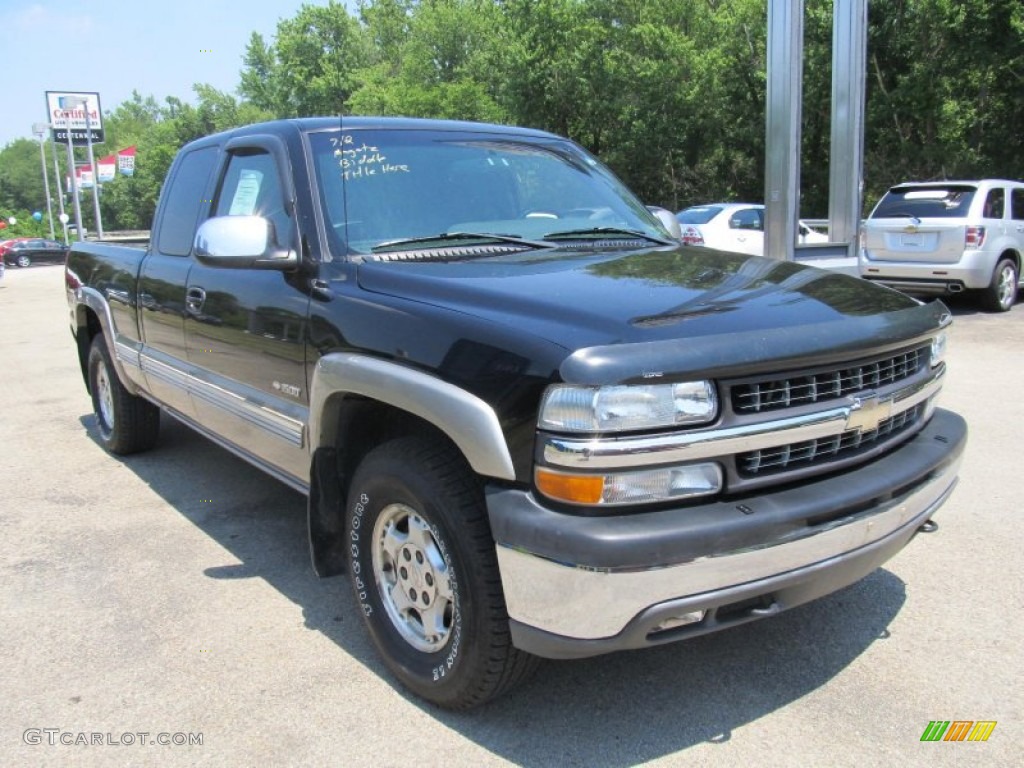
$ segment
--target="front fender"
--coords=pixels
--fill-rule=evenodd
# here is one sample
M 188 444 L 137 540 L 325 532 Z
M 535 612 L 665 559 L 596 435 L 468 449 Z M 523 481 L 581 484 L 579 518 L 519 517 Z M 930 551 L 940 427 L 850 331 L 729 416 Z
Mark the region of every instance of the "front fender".
M 310 414 L 309 433 L 311 449 L 334 446 L 341 405 L 346 396 L 357 395 L 384 403 L 419 417 L 445 433 L 459 449 L 475 472 L 481 475 L 506 480 L 515 480 L 515 473 L 508 445 L 495 411 L 482 399 L 456 386 L 428 374 L 393 362 L 355 353 L 333 353 L 321 357 L 317 363 L 310 389 Z

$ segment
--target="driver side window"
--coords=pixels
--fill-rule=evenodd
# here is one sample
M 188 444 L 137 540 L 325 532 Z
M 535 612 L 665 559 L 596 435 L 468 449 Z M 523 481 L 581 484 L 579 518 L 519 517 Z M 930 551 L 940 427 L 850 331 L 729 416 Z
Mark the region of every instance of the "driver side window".
M 269 219 L 274 227 L 277 244 L 287 245 L 291 240 L 292 220 L 285 206 L 281 182 L 276 164 L 272 155 L 263 150 L 242 150 L 232 154 L 218 193 L 214 216 L 256 215 Z

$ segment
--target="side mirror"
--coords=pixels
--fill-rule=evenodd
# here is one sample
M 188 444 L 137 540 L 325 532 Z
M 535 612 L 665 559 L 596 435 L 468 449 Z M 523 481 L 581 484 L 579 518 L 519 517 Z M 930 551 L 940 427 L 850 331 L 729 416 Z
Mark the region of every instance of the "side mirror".
M 278 246 L 273 223 L 268 219 L 258 216 L 221 216 L 208 219 L 199 226 L 194 242 L 194 252 L 199 261 L 210 266 L 280 270 L 288 270 L 298 265 L 298 255 L 292 250 Z
M 648 210 L 653 214 L 664 227 L 674 240 L 681 241 L 682 237 L 682 232 L 680 223 L 674 214 L 666 209 L 656 206 L 648 206 Z

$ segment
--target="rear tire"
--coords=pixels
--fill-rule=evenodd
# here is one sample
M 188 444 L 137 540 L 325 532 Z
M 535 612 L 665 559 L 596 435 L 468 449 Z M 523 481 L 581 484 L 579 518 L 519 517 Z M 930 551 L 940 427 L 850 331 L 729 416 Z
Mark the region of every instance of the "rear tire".
M 517 684 L 531 673 L 539 659 L 516 649 L 511 642 L 508 618 L 482 488 L 461 455 L 451 446 L 421 437 L 405 437 L 388 442 L 371 451 L 357 468 L 350 487 L 346 517 L 347 558 L 353 588 L 371 638 L 388 669 L 413 693 L 446 709 L 463 710 L 485 703 Z
M 1015 263 L 1010 259 L 1000 259 L 993 273 L 992 280 L 988 288 L 983 289 L 981 299 L 982 306 L 986 309 L 993 312 L 1004 312 L 1010 310 L 1015 303 L 1018 291 L 1018 272 Z
M 18 255 L 16 258 L 16 265 L 20 268 L 24 268 L 30 266 L 31 262 L 31 258 L 27 255 Z
M 98 334 L 91 345 L 88 360 L 88 381 L 101 444 L 110 452 L 119 455 L 126 455 L 147 450 L 154 446 L 159 436 L 159 408 L 142 398 L 133 395 L 123 386 L 111 362 L 111 358 L 103 337 Z

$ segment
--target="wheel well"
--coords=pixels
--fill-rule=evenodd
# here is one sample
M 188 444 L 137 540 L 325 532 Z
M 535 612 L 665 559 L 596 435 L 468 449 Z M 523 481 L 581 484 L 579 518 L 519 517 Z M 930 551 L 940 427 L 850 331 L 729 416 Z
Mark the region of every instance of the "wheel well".
M 1000 255 L 1000 260 L 1008 258 L 1013 261 L 1017 270 L 1019 276 L 1021 272 L 1021 256 L 1016 250 L 1007 250 Z
M 321 578 L 344 572 L 344 522 L 346 501 L 350 482 L 361 460 L 376 447 L 393 439 L 406 436 L 423 436 L 442 445 L 448 443 L 465 462 L 465 457 L 446 434 L 422 418 L 393 406 L 361 396 L 338 394 L 326 402 L 325 413 L 326 421 L 320 445 L 315 448 L 312 461 L 308 516 L 309 534 L 314 569 Z M 467 460 L 466 469 L 472 471 Z
M 458 449 L 447 435 L 436 427 L 419 417 L 382 402 L 360 397 L 347 396 L 340 409 L 335 433 L 336 437 L 334 447 L 337 453 L 337 462 L 342 498 L 347 494 L 349 480 L 363 457 L 376 447 L 398 437 L 418 435 L 449 444 Z

